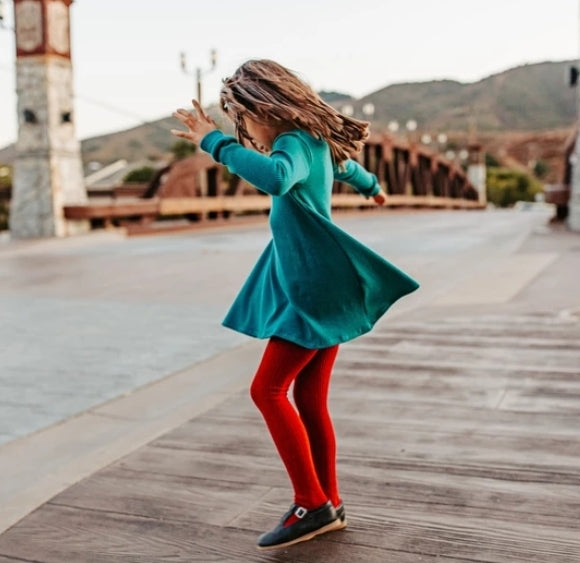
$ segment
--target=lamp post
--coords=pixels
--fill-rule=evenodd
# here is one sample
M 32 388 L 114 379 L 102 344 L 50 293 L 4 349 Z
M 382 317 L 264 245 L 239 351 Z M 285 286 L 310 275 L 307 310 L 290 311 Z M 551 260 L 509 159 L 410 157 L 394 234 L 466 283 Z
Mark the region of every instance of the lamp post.
M 414 143 L 415 141 L 415 133 L 417 129 L 418 125 L 417 121 L 414 119 L 409 119 L 406 123 L 405 127 L 406 127 L 408 134 L 408 138 L 409 142 Z
M 574 231 L 580 231 L 580 128 L 576 138 L 574 150 L 570 160 L 572 164 L 571 184 L 570 189 L 568 223 L 569 228 Z M 580 89 L 577 85 L 577 119 L 580 119 Z M 579 14 L 580 17 L 580 9 Z
M 195 72 L 190 72 L 188 69 L 186 53 L 181 51 L 180 56 L 180 66 L 183 73 L 195 77 L 196 83 L 196 98 L 200 105 L 202 105 L 202 77 L 215 69 L 217 64 L 217 52 L 215 48 L 210 51 L 210 68 L 203 70 L 199 67 L 196 67 Z

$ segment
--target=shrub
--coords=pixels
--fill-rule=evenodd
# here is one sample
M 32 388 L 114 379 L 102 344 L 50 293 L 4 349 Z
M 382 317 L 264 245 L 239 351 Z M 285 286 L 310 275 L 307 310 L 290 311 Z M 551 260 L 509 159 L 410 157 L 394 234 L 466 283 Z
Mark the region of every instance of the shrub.
M 174 155 L 177 160 L 183 159 L 192 155 L 196 152 L 196 145 L 184 140 L 177 140 L 170 148 L 170 150 Z
M 125 175 L 123 179 L 123 183 L 146 183 L 150 182 L 153 178 L 156 171 L 154 167 L 148 166 L 143 167 L 134 169 Z
M 485 164 L 487 168 L 495 167 L 499 167 L 500 163 L 495 156 L 489 153 L 485 153 Z
M 519 171 L 503 168 L 488 168 L 486 181 L 487 195 L 488 201 L 500 207 L 508 207 L 514 204 L 518 201 L 535 201 L 536 194 L 541 193 L 542 189 L 541 184 L 527 174 Z
M 546 177 L 550 170 L 550 167 L 547 162 L 542 160 L 538 160 L 535 164 L 533 168 L 533 171 L 536 177 L 541 179 Z
M 8 229 L 9 213 L 8 205 L 4 202 L 0 200 L 0 231 L 6 230 Z

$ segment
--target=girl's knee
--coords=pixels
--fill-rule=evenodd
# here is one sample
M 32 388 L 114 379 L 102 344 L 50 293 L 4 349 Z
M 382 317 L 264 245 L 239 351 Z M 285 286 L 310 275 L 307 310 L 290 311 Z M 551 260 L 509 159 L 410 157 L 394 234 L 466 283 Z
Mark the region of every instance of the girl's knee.
M 251 385 L 249 390 L 252 401 L 258 406 L 263 402 L 264 393 L 263 388 L 255 379 Z
M 277 394 L 275 388 L 270 385 L 267 381 L 259 378 L 254 378 L 250 387 L 250 396 L 253 402 L 260 408 L 261 406 L 269 404 L 271 401 L 276 399 Z

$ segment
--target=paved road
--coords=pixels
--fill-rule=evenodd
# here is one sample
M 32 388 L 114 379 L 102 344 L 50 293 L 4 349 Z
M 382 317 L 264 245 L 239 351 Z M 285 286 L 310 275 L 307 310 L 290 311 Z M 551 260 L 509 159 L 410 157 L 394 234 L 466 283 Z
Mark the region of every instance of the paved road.
M 244 337 L 221 327 L 219 323 L 233 297 L 270 235 L 266 224 L 165 236 L 127 239 L 120 233 L 97 233 L 73 239 L 0 244 L 0 428 L 0 446 L 176 372 L 192 364 L 247 341 Z M 514 262 L 512 254 L 532 230 L 542 230 L 548 218 L 545 213 L 506 211 L 482 212 L 399 212 L 381 211 L 336 216 L 338 224 L 421 281 L 422 289 L 395 306 L 388 318 L 440 298 L 449 300 L 450 288 L 456 299 L 470 301 L 469 288 L 501 274 L 503 291 L 517 291 L 522 281 L 546 267 L 553 257 L 548 253 Z M 491 285 L 482 291 L 493 301 L 498 286 Z M 478 300 L 483 288 L 477 287 Z

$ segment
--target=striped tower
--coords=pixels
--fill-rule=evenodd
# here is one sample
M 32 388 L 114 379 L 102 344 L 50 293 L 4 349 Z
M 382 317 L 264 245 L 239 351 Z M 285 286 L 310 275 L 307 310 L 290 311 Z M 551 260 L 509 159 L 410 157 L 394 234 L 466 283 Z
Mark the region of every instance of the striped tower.
M 14 0 L 16 44 L 16 76 L 18 127 L 10 218 L 10 230 L 12 238 L 60 237 L 88 231 L 87 221 L 69 221 L 64 218 L 63 208 L 66 204 L 85 203 L 87 199 L 83 176 L 80 148 L 75 132 L 73 89 L 70 43 L 69 9 L 73 0 Z

